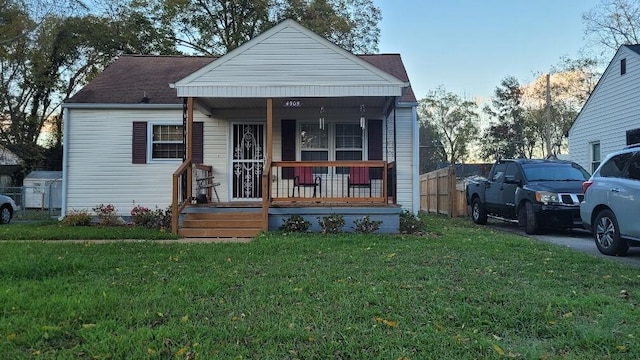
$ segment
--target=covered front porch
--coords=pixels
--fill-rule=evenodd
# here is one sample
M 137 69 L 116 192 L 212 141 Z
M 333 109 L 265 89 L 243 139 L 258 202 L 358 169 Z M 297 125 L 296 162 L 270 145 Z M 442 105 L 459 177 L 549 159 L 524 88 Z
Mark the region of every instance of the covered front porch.
M 200 100 L 190 98 L 185 101 L 184 122 L 186 141 L 186 158 L 173 175 L 172 213 L 180 215 L 173 217 L 172 231 L 190 237 L 210 237 L 253 236 L 260 231 L 275 230 L 291 215 L 301 215 L 312 223 L 312 231 L 317 229 L 317 218 L 335 213 L 343 215 L 347 224 L 345 230 L 349 230 L 354 220 L 367 216 L 374 220 L 383 221 L 382 232 L 397 232 L 401 208 L 397 203 L 397 190 L 393 99 L 375 98 L 366 99 L 370 113 L 359 114 L 365 100 L 358 98 L 337 100 L 346 107 L 339 109 L 331 104 L 337 99 L 309 100 L 306 104 L 325 103 L 329 109 L 324 130 L 319 127 L 320 118 L 314 121 L 308 119 L 315 116 L 316 105 L 307 105 L 314 110 L 278 108 L 274 110 L 274 99 L 253 100 L 264 103 L 264 122 L 255 121 L 241 123 L 228 119 L 220 120 L 229 124 L 228 154 L 222 154 L 226 159 L 221 166 L 206 165 L 207 149 L 205 145 L 204 163 L 194 159 L 194 119 L 203 105 L 196 105 Z M 317 150 L 318 137 L 327 137 L 332 110 L 354 120 L 339 119 L 340 130 L 350 129 L 349 141 L 353 147 L 347 150 L 336 150 L 333 143 L 330 151 Z M 334 158 L 332 160 L 282 160 L 288 158 L 298 159 L 312 157 Z M 333 134 L 332 143 L 341 141 L 342 135 Z M 359 160 L 334 160 L 343 155 Z M 278 104 L 286 103 L 287 99 L 275 99 Z M 215 100 L 207 99 L 204 103 L 215 104 Z M 291 118 L 301 119 L 297 126 Z M 287 147 L 294 150 L 287 154 Z M 319 131 L 311 130 L 310 124 Z
M 361 209 L 352 214 L 370 214 L 374 208 L 391 209 L 399 215 L 398 198 L 411 203 L 414 184 L 415 100 L 399 54 L 354 55 L 291 20 L 286 20 L 172 85 L 184 101 L 183 122 L 185 151 L 184 161 L 173 174 L 172 208 L 174 215 L 173 232 L 197 222 L 203 226 L 202 236 L 223 233 L 205 229 L 220 227 L 235 220 L 237 229 L 246 229 L 251 223 L 253 231 L 273 229 L 278 217 L 314 207 L 314 215 L 328 211 L 347 214 L 356 207 Z M 258 205 L 257 211 L 233 205 L 239 203 Z M 398 144 L 398 133 L 406 137 Z M 217 217 L 203 213 L 225 213 Z M 401 182 L 404 187 L 398 196 Z

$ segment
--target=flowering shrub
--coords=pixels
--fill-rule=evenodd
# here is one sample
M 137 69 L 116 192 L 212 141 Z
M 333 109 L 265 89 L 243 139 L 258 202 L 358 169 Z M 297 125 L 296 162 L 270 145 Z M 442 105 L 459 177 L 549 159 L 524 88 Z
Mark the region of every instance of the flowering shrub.
M 283 224 L 280 228 L 280 230 L 290 232 L 306 232 L 310 226 L 310 222 L 305 220 L 301 215 L 291 215 L 288 219 L 283 219 Z
M 91 225 L 92 220 L 92 216 L 88 211 L 84 210 L 72 210 L 67 213 L 61 221 L 63 225 L 68 226 L 87 226 Z
M 372 233 L 378 230 L 383 221 L 376 221 L 370 220 L 369 216 L 365 216 L 361 219 L 356 219 L 354 222 L 355 227 L 355 231 L 359 233 L 366 233 L 364 234 Z
M 345 224 L 344 217 L 338 214 L 332 214 L 322 217 L 318 217 L 319 224 L 322 229 L 322 232 L 332 234 L 340 233 L 342 228 Z
M 130 213 L 131 214 L 134 225 L 143 227 L 163 230 L 169 228 L 171 225 L 171 207 L 169 207 L 165 210 L 159 209 L 157 208 L 153 211 L 146 207 L 138 205 L 133 208 Z
M 139 205 L 133 208 L 130 213 L 132 218 L 133 223 L 137 226 L 141 226 L 151 228 L 153 228 L 155 220 L 154 219 L 153 213 L 149 208 Z
M 93 209 L 98 218 L 100 225 L 109 226 L 118 224 L 118 219 L 114 205 L 110 204 L 100 204 Z

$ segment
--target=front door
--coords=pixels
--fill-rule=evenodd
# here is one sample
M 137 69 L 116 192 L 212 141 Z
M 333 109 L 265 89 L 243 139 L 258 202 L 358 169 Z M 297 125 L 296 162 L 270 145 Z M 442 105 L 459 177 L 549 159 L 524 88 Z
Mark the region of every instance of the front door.
M 232 198 L 235 200 L 259 200 L 262 196 L 262 188 L 261 184 L 264 162 L 264 147 L 265 141 L 264 128 L 264 124 L 234 123 L 232 133 Z

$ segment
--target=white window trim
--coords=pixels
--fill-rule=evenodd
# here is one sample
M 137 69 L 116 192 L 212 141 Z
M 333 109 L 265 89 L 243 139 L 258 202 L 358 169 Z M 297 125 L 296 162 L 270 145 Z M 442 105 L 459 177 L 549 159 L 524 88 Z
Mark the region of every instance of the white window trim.
M 178 164 L 183 162 L 182 158 L 171 159 L 163 158 L 153 159 L 153 132 L 154 126 L 159 125 L 179 126 L 183 126 L 183 121 L 147 121 L 147 128 L 147 163 L 178 163 Z

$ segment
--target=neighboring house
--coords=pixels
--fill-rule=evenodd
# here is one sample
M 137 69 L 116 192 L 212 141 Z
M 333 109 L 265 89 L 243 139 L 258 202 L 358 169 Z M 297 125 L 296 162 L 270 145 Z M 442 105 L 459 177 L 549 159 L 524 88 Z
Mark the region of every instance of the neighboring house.
M 72 210 L 91 209 L 100 204 L 114 204 L 120 215 L 126 216 L 135 205 L 163 208 L 171 205 L 175 215 L 173 229 L 184 236 L 250 236 L 261 230 L 278 228 L 289 215 L 300 214 L 317 227 L 317 217 L 337 213 L 345 216 L 345 230 L 351 229 L 354 219 L 367 215 L 383 221 L 383 231 L 397 231 L 401 209 L 417 212 L 419 208 L 417 103 L 399 54 L 356 55 L 344 50 L 293 21 L 286 20 L 220 58 L 169 56 L 122 56 L 63 105 L 65 117 L 62 214 Z M 194 199 L 206 198 L 208 204 L 195 204 Z
M 0 145 L 0 187 L 11 187 L 16 186 L 15 182 L 21 169 L 23 161 L 20 157 L 6 147 Z
M 601 77 L 593 91 L 581 110 L 569 132 L 569 153 L 572 160 L 578 163 L 592 173 L 603 159 L 610 153 L 631 144 L 640 143 L 640 45 L 623 45 L 618 50 Z

